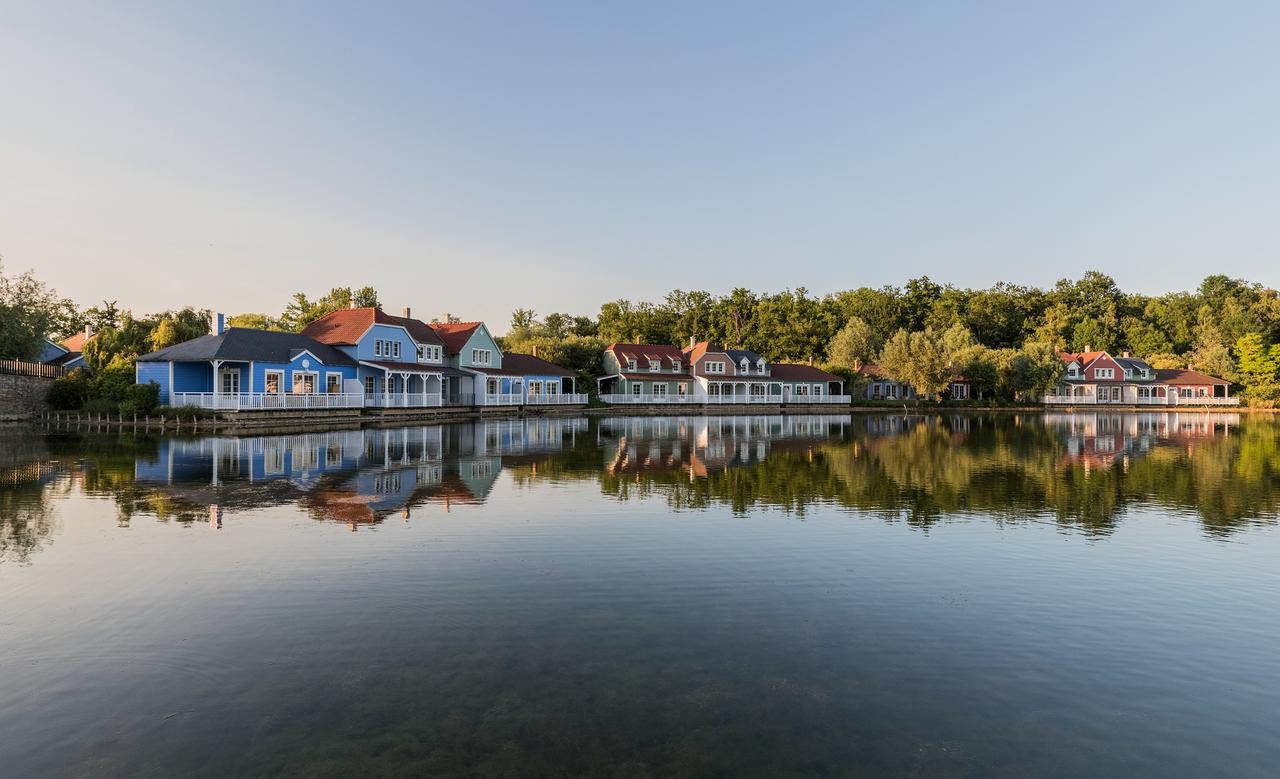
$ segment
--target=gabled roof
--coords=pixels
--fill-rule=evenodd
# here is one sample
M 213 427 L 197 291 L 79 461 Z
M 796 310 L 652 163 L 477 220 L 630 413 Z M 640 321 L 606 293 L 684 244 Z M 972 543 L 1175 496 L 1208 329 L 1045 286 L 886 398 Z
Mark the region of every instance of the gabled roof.
M 65 352 L 56 357 L 46 361 L 44 364 L 49 365 L 63 366 L 83 358 L 82 352 L 71 351 Z
M 87 334 L 83 332 L 79 332 L 74 335 L 62 340 L 60 344 L 62 347 L 71 352 L 82 352 L 85 344 L 89 341 L 96 337 L 96 333 Z
M 683 351 L 687 358 L 690 364 L 694 364 L 708 353 L 724 353 L 723 347 L 708 341 L 702 341 L 696 343 Z
M 241 328 L 229 328 L 221 335 L 206 335 L 138 357 L 139 362 L 200 362 L 214 360 L 255 361 L 279 363 L 288 363 L 303 350 L 308 351 L 326 366 L 342 365 L 355 367 L 357 363 L 345 353 L 303 334 Z
M 772 366 L 772 378 L 793 381 L 808 381 L 843 382 L 842 378 L 813 366 L 802 364 L 786 364 L 776 363 Z
M 444 347 L 445 343 L 431 326 L 417 319 L 390 315 L 384 313 L 384 316 L 394 324 L 398 324 L 404 327 L 416 343 L 424 345 L 436 345 Z
M 503 353 L 503 372 L 519 375 L 543 375 L 569 377 L 577 376 L 574 372 L 548 361 L 532 355 L 512 353 Z
M 727 349 L 723 351 L 732 359 L 735 364 L 740 364 L 743 358 L 746 358 L 751 365 L 755 365 L 762 359 L 760 355 L 751 350 L 743 349 Z
M 650 360 L 659 360 L 659 371 L 674 372 L 676 362 L 681 363 L 680 373 L 683 374 L 686 367 L 684 355 L 678 348 L 668 345 L 646 344 L 631 344 L 615 343 L 608 347 L 618 361 L 621 368 L 626 371 L 628 360 L 635 359 L 638 367 L 643 366 L 647 368 Z
M 1190 369 L 1161 369 L 1156 371 L 1156 380 L 1169 385 L 1214 385 L 1227 386 L 1230 382 Z
M 301 334 L 324 344 L 337 345 L 356 345 L 361 337 L 375 324 L 407 327 L 405 322 L 412 321 L 389 315 L 377 308 L 353 308 L 334 311 L 310 323 L 303 329 Z M 438 343 L 433 340 L 425 343 Z
M 477 321 L 469 322 L 433 323 L 429 325 L 434 331 L 451 355 L 455 355 L 461 352 L 472 335 L 484 323 Z

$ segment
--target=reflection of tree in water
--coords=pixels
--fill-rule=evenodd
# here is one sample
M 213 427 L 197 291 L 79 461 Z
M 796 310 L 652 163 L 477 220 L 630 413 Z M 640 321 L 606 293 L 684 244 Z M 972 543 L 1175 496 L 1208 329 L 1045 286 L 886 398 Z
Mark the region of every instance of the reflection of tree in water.
M 51 542 L 56 530 L 56 513 L 45 495 L 46 485 L 44 479 L 25 479 L 0 485 L 0 563 L 28 563 L 31 555 Z
M 808 505 L 830 503 L 925 529 L 945 516 L 974 514 L 1005 522 L 1047 519 L 1097 535 L 1111 534 L 1120 513 L 1132 506 L 1153 505 L 1197 513 L 1208 532 L 1220 534 L 1258 520 L 1273 522 L 1280 507 L 1280 451 L 1274 421 L 1254 418 L 1229 431 L 1190 435 L 1176 431 L 1131 455 L 1099 462 L 1067 456 L 1061 433 L 1035 416 L 945 416 L 904 418 L 888 432 L 854 426 L 844 441 L 812 441 L 805 450 L 776 446 L 767 458 L 691 479 L 687 472 L 659 468 L 619 474 L 596 471 L 604 492 L 621 499 L 662 495 L 674 510 L 726 505 L 739 514 L 755 506 L 775 508 L 802 515 Z

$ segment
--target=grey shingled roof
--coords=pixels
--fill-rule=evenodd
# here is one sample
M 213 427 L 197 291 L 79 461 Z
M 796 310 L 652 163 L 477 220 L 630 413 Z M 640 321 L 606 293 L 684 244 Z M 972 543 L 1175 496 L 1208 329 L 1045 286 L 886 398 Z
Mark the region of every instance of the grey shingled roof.
M 356 366 L 356 361 L 337 349 L 300 334 L 243 328 L 228 328 L 221 336 L 206 335 L 138 357 L 139 362 L 198 362 L 214 360 L 252 361 L 288 363 L 303 350 L 308 351 L 326 366 Z
M 724 352 L 732 359 L 735 364 L 739 364 L 745 356 L 749 362 L 753 367 L 762 357 L 753 351 L 745 349 L 725 349 Z

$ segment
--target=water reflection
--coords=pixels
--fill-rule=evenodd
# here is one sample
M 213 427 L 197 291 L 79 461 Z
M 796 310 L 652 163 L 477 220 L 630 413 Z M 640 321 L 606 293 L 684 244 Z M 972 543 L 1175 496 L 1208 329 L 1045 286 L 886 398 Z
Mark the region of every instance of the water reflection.
M 1210 534 L 1223 535 L 1245 523 L 1275 520 L 1280 489 L 1280 451 L 1275 420 L 1232 413 L 1052 413 L 1040 415 L 885 415 L 549 418 L 480 421 L 408 428 L 257 437 L 159 438 L 130 435 L 19 437 L 6 445 L 0 496 L 0 561 L 25 561 L 55 534 L 56 521 L 48 502 L 69 489 L 113 497 L 121 527 L 141 516 L 221 528 L 230 512 L 287 504 L 302 506 L 314 519 L 344 523 L 353 531 L 394 518 L 408 520 L 419 507 L 434 505 L 444 509 L 485 503 L 504 470 L 519 489 L 543 482 L 594 483 L 611 500 L 660 499 L 676 512 L 724 505 L 738 514 L 768 508 L 801 517 L 820 504 L 924 528 L 948 517 L 979 516 L 999 522 L 1051 520 L 1105 536 L 1131 506 L 1154 505 L 1196 515 Z

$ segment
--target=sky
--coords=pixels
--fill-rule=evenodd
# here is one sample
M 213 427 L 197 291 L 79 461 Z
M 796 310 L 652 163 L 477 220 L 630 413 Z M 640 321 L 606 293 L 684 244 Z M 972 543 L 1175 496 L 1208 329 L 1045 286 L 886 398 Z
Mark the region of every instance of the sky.
M 921 277 L 975 288 L 1003 281 L 1044 286 L 1093 268 L 1111 274 L 1125 290 L 1154 293 L 1192 288 L 1213 272 L 1280 286 L 1280 45 L 1280 3 L 1146 2 L 584 2 L 316 3 L 0 2 L 0 251 L 7 274 L 29 269 L 82 306 L 109 299 L 140 314 L 188 305 L 222 311 L 279 313 L 295 291 L 317 296 L 336 286 L 375 286 L 387 310 L 488 320 L 501 333 L 516 307 L 590 315 L 610 299 L 657 300 L 670 289 L 830 292 Z

